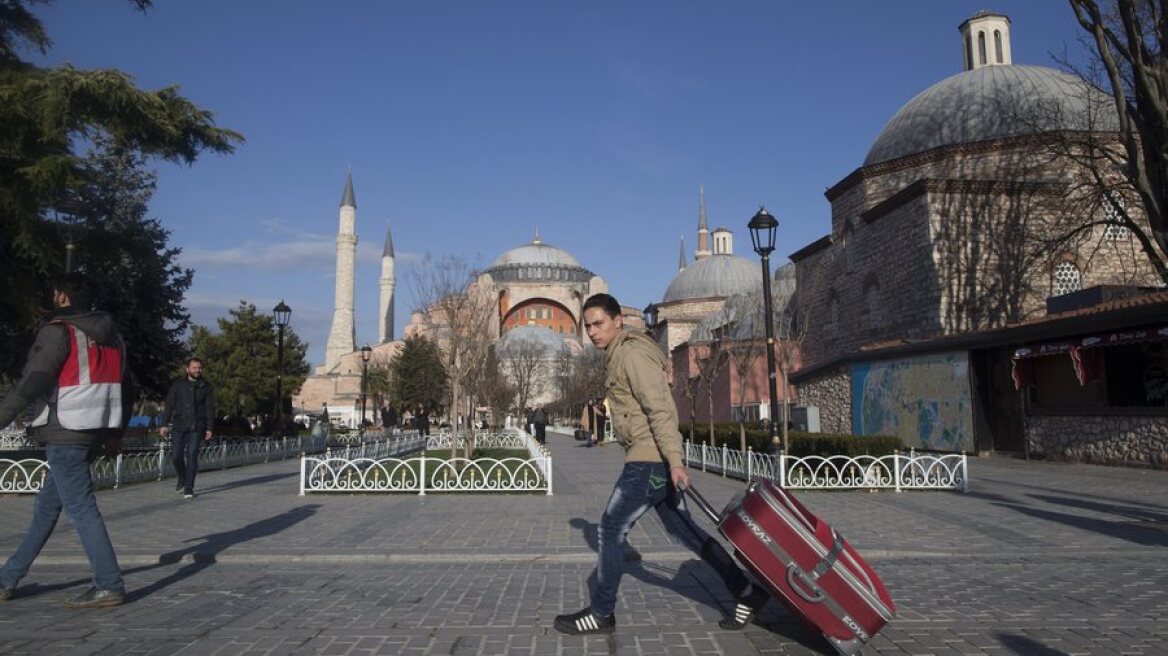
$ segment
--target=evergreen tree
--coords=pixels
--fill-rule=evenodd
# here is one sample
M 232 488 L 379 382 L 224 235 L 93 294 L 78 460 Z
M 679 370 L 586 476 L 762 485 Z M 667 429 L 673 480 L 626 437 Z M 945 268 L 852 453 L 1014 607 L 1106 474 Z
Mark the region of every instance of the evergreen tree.
M 218 414 L 275 414 L 275 385 L 277 370 L 277 329 L 272 316 L 258 313 L 254 305 L 241 301 L 237 308 L 230 310 L 230 318 L 218 318 L 218 333 L 197 324 L 192 331 L 191 351 L 204 362 L 204 375 L 215 387 Z M 289 326 L 284 333 L 284 393 L 288 394 L 301 386 L 310 370 L 306 357 L 307 347 Z
M 75 243 L 74 267 L 86 272 L 94 283 L 95 307 L 112 313 L 128 346 L 129 363 L 144 396 L 157 399 L 165 395 L 175 363 L 183 361 L 186 355 L 185 335 L 191 322 L 182 298 L 192 282 L 193 272 L 174 263 L 181 250 L 168 245 L 169 233 L 157 220 L 146 217 L 147 205 L 155 188 L 155 173 L 146 169 L 141 153 L 116 147 L 108 138 L 99 138 L 87 161 L 88 178 L 78 192 L 77 214 L 73 216 L 72 239 Z
M 21 50 L 47 52 L 51 42 L 41 22 L 28 8 L 34 4 L 46 4 L 46 0 L 0 0 L 0 283 L 0 377 L 17 375 L 30 331 L 46 305 L 48 279 L 63 270 L 64 256 L 59 225 L 50 220 L 67 199 L 77 200 L 89 177 L 84 155 L 74 146 L 106 138 L 119 149 L 144 157 L 154 157 L 191 164 L 202 151 L 231 152 L 243 138 L 236 132 L 216 127 L 211 113 L 191 103 L 174 86 L 154 91 L 139 90 L 128 75 L 116 70 L 80 70 L 68 65 L 51 68 L 38 67 L 20 59 Z M 141 10 L 151 6 L 149 0 L 129 0 Z
M 447 378 L 437 346 L 433 341 L 422 336 L 405 337 L 403 347 L 389 365 L 393 400 L 400 405 L 402 409 L 412 411 L 419 405 L 431 411 L 441 408 L 448 392 Z

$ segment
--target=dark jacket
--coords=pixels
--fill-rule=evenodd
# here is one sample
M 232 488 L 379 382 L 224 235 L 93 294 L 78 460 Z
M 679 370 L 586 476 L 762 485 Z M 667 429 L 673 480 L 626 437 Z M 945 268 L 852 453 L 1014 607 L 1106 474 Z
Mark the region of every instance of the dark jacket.
M 196 431 L 201 432 L 213 430 L 215 417 L 215 399 L 212 385 L 203 378 L 193 381 L 185 376 L 173 382 L 167 394 L 162 424 L 169 426 L 176 432 Z
M 136 392 L 127 371 L 123 373 L 122 400 L 122 426 L 118 429 L 70 430 L 61 426 L 56 414 L 55 401 L 58 376 L 63 365 L 68 358 L 71 346 L 66 326 L 57 323 L 46 323 L 38 332 L 23 369 L 21 378 L 0 403 L 0 427 L 7 426 L 23 410 L 33 405 L 38 412 L 48 403 L 50 409 L 47 424 L 34 429 L 33 436 L 40 443 L 90 445 L 109 437 L 120 437 L 130 418 Z M 50 316 L 50 320 L 58 319 L 69 323 L 93 340 L 106 347 L 121 344 L 115 322 L 108 313 L 96 311 L 83 311 L 69 307 L 58 309 Z

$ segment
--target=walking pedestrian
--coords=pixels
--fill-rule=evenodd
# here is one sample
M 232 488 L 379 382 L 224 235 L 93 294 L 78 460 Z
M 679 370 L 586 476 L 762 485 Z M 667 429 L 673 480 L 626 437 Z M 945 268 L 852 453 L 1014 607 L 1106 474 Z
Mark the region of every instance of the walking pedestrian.
M 723 619 L 718 626 L 735 631 L 748 625 L 770 594 L 750 581 L 722 546 L 693 521 L 681 492 L 690 483 L 689 475 L 682 459 L 682 439 L 678 429 L 677 411 L 668 386 L 665 357 L 658 345 L 645 334 L 624 327 L 620 304 L 609 294 L 596 294 L 585 301 L 583 316 L 587 334 L 595 346 L 605 351 L 606 386 L 615 436 L 626 452 L 625 463 L 601 519 L 598 532 L 597 584 L 589 608 L 555 617 L 554 628 L 569 635 L 615 632 L 617 593 L 624 566 L 627 533 L 648 509 L 656 509 L 665 527 L 715 569 L 737 602 L 734 614 Z
M 8 425 L 18 413 L 30 406 L 41 406 L 33 425 L 34 439 L 44 444 L 49 470 L 35 499 L 31 522 L 19 546 L 0 570 L 0 601 L 9 601 L 56 526 L 62 508 L 71 521 L 93 570 L 92 587 L 64 604 L 74 609 L 122 605 L 125 598 L 123 577 L 94 493 L 89 465 L 104 451 L 115 456 L 130 415 L 135 394 L 127 369 L 125 346 L 110 314 L 90 310 L 88 281 L 82 274 L 69 273 L 54 281 L 52 296 L 54 309 L 47 323 L 39 329 L 18 383 L 0 402 L 0 426 Z
M 203 442 L 212 440 L 215 411 L 215 399 L 212 385 L 203 378 L 203 361 L 195 356 L 186 361 L 186 377 L 175 380 L 170 387 L 166 398 L 163 424 L 160 433 L 163 437 L 172 432 L 172 461 L 177 474 L 176 490 L 188 499 L 194 498 L 194 484 L 198 468 L 198 452 Z
M 546 444 L 546 428 L 548 421 L 548 416 L 545 407 L 539 405 L 532 414 L 532 423 L 535 431 L 534 436 L 540 444 Z

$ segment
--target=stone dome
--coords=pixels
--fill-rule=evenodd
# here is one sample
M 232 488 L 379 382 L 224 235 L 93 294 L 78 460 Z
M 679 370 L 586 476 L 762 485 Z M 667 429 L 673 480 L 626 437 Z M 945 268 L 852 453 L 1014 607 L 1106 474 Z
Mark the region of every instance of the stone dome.
M 565 336 L 543 326 L 524 325 L 513 328 L 502 335 L 500 347 L 504 351 L 524 342 L 530 342 L 538 345 L 550 356 L 558 355 L 570 349 L 565 341 Z
M 761 284 L 761 270 L 759 264 L 738 256 L 727 254 L 716 254 L 699 260 L 688 266 L 674 277 L 664 295 L 662 302 L 667 303 L 681 300 L 714 297 L 725 297 L 750 291 Z
M 493 260 L 485 272 L 498 282 L 517 282 L 536 283 L 559 282 L 588 282 L 594 274 L 580 264 L 577 259 L 565 250 L 543 242 L 537 234 L 530 243 L 508 250 Z
M 581 267 L 580 262 L 565 250 L 543 242 L 537 238 L 531 242 L 504 252 L 492 261 L 489 269 L 511 265 L 530 265 L 534 266 L 551 265 L 574 267 Z
M 864 162 L 865 166 L 887 161 L 945 146 L 1019 136 L 1051 130 L 1087 130 L 1108 131 L 1117 129 L 1117 123 L 1110 99 L 1077 77 L 1048 67 L 1017 65 L 991 65 L 963 72 L 936 83 L 912 99 L 893 116 L 872 145 Z

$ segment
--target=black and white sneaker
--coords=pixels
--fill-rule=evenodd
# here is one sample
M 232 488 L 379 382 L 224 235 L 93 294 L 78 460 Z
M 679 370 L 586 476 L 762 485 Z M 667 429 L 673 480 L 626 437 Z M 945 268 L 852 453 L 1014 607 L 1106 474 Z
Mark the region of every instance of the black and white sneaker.
M 752 585 L 744 595 L 736 602 L 733 615 L 728 616 L 718 623 L 720 628 L 727 630 L 740 630 L 749 625 L 758 611 L 763 607 L 770 596 L 766 590 L 756 585 Z
M 587 607 L 576 613 L 556 616 L 554 623 L 554 628 L 563 633 L 571 635 L 606 634 L 614 633 L 616 624 L 615 615 L 601 616 L 594 613 L 591 608 Z

